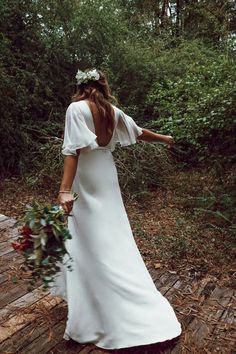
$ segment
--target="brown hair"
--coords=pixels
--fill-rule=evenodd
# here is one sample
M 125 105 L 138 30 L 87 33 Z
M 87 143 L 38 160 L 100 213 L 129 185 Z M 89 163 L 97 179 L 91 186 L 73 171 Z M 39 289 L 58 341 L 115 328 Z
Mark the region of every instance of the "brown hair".
M 95 80 L 90 80 L 86 83 L 82 83 L 77 86 L 77 91 L 72 97 L 72 101 L 74 102 L 82 100 L 88 100 L 94 102 L 96 106 L 99 116 L 101 119 L 101 123 L 105 128 L 106 132 L 112 133 L 114 126 L 114 110 L 111 104 L 112 101 L 116 101 L 115 97 L 111 95 L 111 91 L 105 74 L 101 70 L 97 70 L 100 76 L 99 80 L 93 81 Z

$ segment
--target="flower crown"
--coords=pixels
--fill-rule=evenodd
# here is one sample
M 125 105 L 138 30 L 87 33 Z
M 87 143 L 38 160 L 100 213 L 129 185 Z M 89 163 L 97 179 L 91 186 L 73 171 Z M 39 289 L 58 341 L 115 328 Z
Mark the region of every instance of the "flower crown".
M 96 69 L 91 70 L 87 71 L 84 72 L 80 70 L 79 69 L 76 75 L 77 83 L 79 86 L 82 83 L 86 83 L 91 80 L 98 81 L 100 77 L 100 75 Z

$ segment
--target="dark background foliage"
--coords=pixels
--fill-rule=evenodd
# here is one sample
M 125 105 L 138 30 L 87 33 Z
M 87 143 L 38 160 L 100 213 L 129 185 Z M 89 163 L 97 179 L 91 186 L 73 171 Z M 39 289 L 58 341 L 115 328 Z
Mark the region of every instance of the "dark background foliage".
M 12 0 L 6 1 L 0 0 L 0 69 L 1 73 L 0 90 L 0 169 L 2 173 L 11 172 L 26 173 L 33 170 L 42 168 L 46 174 L 44 156 L 47 151 L 55 151 L 62 136 L 65 110 L 75 89 L 75 74 L 78 68 L 96 67 L 105 71 L 109 78 L 113 92 L 117 96 L 119 103 L 139 124 L 174 136 L 178 144 L 174 155 L 180 161 L 193 164 L 215 161 L 231 162 L 235 159 L 236 93 L 235 54 L 236 6 L 234 1 L 211 1 L 181 0 L 176 1 L 154 0 L 131 1 L 65 0 Z M 51 154 L 47 164 L 51 166 L 51 159 L 61 161 L 59 155 Z

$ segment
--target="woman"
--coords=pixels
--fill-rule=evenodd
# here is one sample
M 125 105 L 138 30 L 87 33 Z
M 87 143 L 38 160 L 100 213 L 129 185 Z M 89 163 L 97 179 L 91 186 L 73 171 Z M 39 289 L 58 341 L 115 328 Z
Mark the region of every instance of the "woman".
M 106 77 L 102 72 L 95 69 L 84 72 L 78 71 L 77 78 L 78 90 L 67 110 L 66 115 L 64 142 L 62 152 L 65 156 L 63 177 L 61 183 L 58 199 L 66 213 L 72 213 L 68 220 L 68 227 L 73 239 L 67 241 L 66 247 L 73 260 L 71 272 L 61 265 L 61 271 L 55 278 L 50 294 L 62 296 L 68 302 L 68 318 L 63 339 L 72 339 L 81 343 L 93 343 L 103 349 L 117 349 L 166 341 L 181 335 L 181 326 L 169 302 L 156 288 L 142 258 L 135 242 L 123 202 L 118 181 L 117 172 L 112 153 L 117 143 L 126 146 L 134 143 L 138 140 L 164 142 L 170 147 L 174 142 L 172 137 L 158 134 L 138 126 L 133 119 L 111 103 L 112 98 Z M 79 193 L 79 198 L 74 202 L 71 191 Z

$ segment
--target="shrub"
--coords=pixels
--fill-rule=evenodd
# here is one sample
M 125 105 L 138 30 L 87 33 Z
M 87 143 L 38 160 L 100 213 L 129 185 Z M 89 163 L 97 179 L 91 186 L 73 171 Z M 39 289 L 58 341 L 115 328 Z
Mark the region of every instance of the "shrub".
M 233 157 L 235 150 L 233 142 L 236 130 L 236 81 L 235 58 L 212 49 L 207 50 L 199 44 L 191 43 L 171 51 L 173 52 L 169 64 L 175 60 L 179 63 L 176 69 L 176 76 L 173 75 L 174 68 L 171 68 L 171 73 L 165 72 L 159 81 L 155 83 L 148 96 L 148 102 L 152 107 L 155 114 L 159 117 L 151 123 L 158 128 L 164 133 L 170 133 L 174 135 L 175 139 L 185 153 L 185 158 L 190 162 L 199 161 L 216 156 L 228 155 Z M 185 66 L 180 73 L 181 64 L 179 60 L 185 53 L 186 55 L 184 62 Z M 168 58 L 167 53 L 164 58 Z

